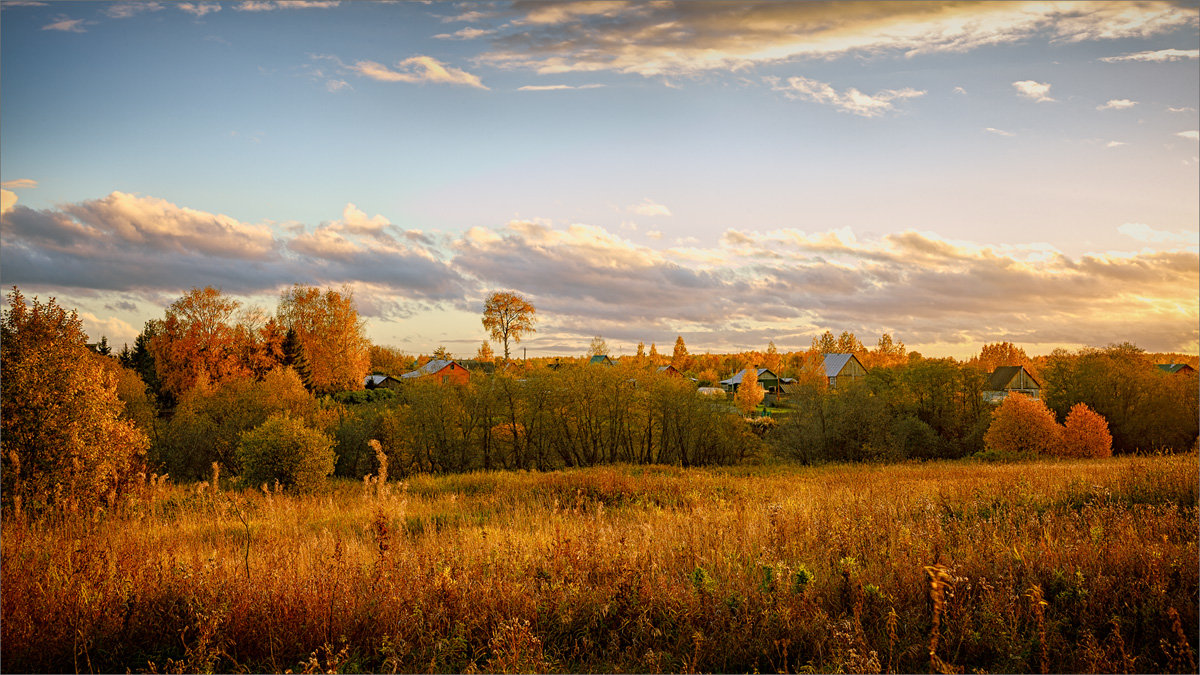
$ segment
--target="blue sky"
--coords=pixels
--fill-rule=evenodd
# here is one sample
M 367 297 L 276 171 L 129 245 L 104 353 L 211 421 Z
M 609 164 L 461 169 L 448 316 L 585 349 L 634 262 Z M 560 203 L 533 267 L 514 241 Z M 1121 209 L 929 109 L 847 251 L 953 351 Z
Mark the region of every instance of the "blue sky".
M 1200 222 L 1198 16 L 1195 3 L 803 4 L 775 3 L 78 3 L 4 2 L 0 32 L 0 178 L 4 182 L 0 264 L 2 282 L 79 308 L 89 331 L 120 345 L 190 286 L 210 284 L 271 310 L 280 290 L 294 282 L 353 288 L 373 340 L 418 353 L 441 345 L 468 357 L 485 337 L 478 315 L 487 291 L 506 288 L 530 296 L 542 317 L 530 353 L 580 353 L 597 333 L 619 352 L 683 335 L 693 350 L 804 348 L 822 330 L 853 330 L 869 345 L 884 330 L 927 354 L 967 356 L 989 341 L 1012 340 L 1034 352 L 1130 339 L 1151 350 L 1197 350 Z

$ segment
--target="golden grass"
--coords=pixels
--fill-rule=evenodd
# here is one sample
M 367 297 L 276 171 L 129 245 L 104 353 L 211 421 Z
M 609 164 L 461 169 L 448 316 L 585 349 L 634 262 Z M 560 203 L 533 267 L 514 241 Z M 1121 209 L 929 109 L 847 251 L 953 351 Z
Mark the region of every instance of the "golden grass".
M 1197 456 L 994 464 L 968 462 L 807 468 L 779 465 L 717 469 L 618 466 L 547 473 L 481 473 L 409 479 L 384 491 L 363 482 L 338 481 L 320 495 L 213 490 L 211 486 L 149 486 L 116 513 L 94 521 L 5 519 L 2 537 L 3 666 L 10 671 L 500 671 L 813 671 L 1194 672 L 1197 623 Z

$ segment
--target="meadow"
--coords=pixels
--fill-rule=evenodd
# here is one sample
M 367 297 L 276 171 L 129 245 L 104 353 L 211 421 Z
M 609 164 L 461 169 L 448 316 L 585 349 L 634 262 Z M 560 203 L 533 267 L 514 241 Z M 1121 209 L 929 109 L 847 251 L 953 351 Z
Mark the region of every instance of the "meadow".
M 2 533 L 3 670 L 13 672 L 355 672 L 1196 672 L 1198 572 L 1197 455 L 990 464 L 970 461 L 804 467 L 781 463 L 715 469 L 620 465 L 547 472 L 478 472 L 385 482 L 334 480 L 315 494 L 235 487 L 224 479 L 184 485 L 147 477 L 122 505 L 96 517 L 6 515 Z

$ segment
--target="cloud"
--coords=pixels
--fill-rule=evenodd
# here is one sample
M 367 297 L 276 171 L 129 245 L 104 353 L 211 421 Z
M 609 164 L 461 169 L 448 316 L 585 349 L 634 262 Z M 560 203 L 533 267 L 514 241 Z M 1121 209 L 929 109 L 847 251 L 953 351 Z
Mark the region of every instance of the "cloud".
M 551 91 L 574 90 L 581 90 L 601 88 L 606 86 L 602 84 L 587 84 L 583 85 L 528 85 L 517 88 L 517 91 Z
M 340 4 L 340 0 L 245 0 L 234 7 L 236 11 L 256 12 L 273 11 L 279 9 L 324 9 L 336 7 Z
M 1181 107 L 1168 107 L 1166 111 L 1174 113 L 1191 112 L 1195 112 L 1197 108 L 1186 106 Z
M 965 52 L 987 46 L 1018 43 L 1041 37 L 1059 43 L 1153 36 L 1196 25 L 1194 11 L 1169 2 L 993 3 L 806 3 L 742 2 L 738 3 L 518 2 L 502 13 L 504 22 L 491 50 L 480 57 L 480 62 L 547 73 L 610 71 L 648 76 L 688 76 L 806 58 L 825 59 L 849 55 L 875 56 Z
M 672 216 L 670 210 L 665 206 L 657 203 L 647 198 L 640 203 L 629 207 L 627 210 L 632 213 L 645 216 Z
M 926 92 L 909 88 L 899 90 L 889 89 L 878 92 L 874 95 L 864 94 L 854 87 L 839 91 L 829 84 L 802 77 L 789 77 L 783 85 L 776 77 L 763 78 L 771 85 L 772 90 L 781 92 L 789 98 L 811 101 L 832 106 L 842 111 L 866 117 L 877 117 L 894 110 L 893 101 L 922 96 Z
M 87 31 L 83 26 L 86 22 L 82 19 L 72 19 L 61 16 L 56 18 L 53 22 L 42 27 L 42 30 L 82 33 Z
M 27 179 L 13 179 L 0 182 L 0 187 L 11 189 L 21 189 L 36 188 L 38 184 L 37 180 Z
M 374 61 L 358 61 L 351 65 L 342 67 L 354 73 L 380 82 L 433 83 L 463 85 L 488 90 L 479 77 L 463 70 L 446 65 L 431 56 L 414 56 L 398 62 L 394 69 Z
M 1143 223 L 1126 223 L 1117 228 L 1120 233 L 1142 242 L 1155 243 L 1190 244 L 1194 246 L 1200 243 L 1200 233 L 1182 231 L 1175 233 L 1157 230 Z
M 1155 51 L 1145 51 L 1127 54 L 1119 56 L 1100 58 L 1101 61 L 1113 63 L 1118 62 L 1172 62 L 1182 60 L 1188 60 L 1200 58 L 1200 50 L 1163 49 Z
M 1047 83 L 1041 83 L 1031 80 L 1015 81 L 1012 84 L 1021 96 L 1039 102 L 1051 102 L 1056 100 L 1048 95 L 1051 85 Z
M 149 11 L 159 11 L 163 9 L 162 3 L 156 2 L 119 2 L 114 4 L 109 5 L 103 10 L 104 14 L 112 18 L 119 19 L 130 18 L 138 14 Z
M 181 2 L 174 5 L 179 10 L 193 15 L 199 18 L 205 16 L 206 14 L 220 11 L 222 7 L 219 3 L 199 2 Z
M 967 95 L 966 89 L 961 86 L 955 86 L 952 91 L 957 94 L 963 95 Z
M 1122 146 L 1127 144 L 1125 142 L 1117 141 L 1113 140 L 1106 143 L 1106 148 L 1113 148 Z
M 18 200 L 18 196 L 12 191 L 5 189 L 0 189 L 0 215 L 5 214 L 12 210 Z
M 469 40 L 487 36 L 493 34 L 495 30 L 482 29 L 470 27 L 465 27 L 451 34 L 445 33 L 434 35 L 434 39 L 459 40 Z
M 1007 131 L 991 127 L 985 127 L 984 131 L 997 135 L 1008 137 L 1013 137 L 1017 134 Z
M 1190 140 L 1195 141 L 1200 140 L 1200 130 L 1189 130 L 1176 133 L 1176 137 L 1177 136 Z
M 1111 99 L 1104 104 L 1096 107 L 1100 111 L 1107 110 L 1122 110 L 1131 108 L 1137 105 L 1137 102 L 1127 99 Z
M 347 89 L 352 89 L 352 88 L 347 81 L 338 79 L 328 79 L 325 83 L 325 87 L 328 91 L 333 93 Z

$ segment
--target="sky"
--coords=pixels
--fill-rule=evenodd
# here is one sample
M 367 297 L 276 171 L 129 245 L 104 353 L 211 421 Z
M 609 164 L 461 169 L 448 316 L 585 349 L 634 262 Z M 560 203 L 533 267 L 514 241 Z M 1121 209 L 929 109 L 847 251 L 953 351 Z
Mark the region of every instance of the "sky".
M 297 283 L 352 291 L 372 342 L 419 354 L 440 346 L 468 358 L 487 337 L 480 320 L 485 297 L 494 290 L 516 291 L 537 306 L 537 332 L 520 343 L 532 355 L 580 355 L 598 334 L 616 354 L 633 353 L 639 340 L 668 352 L 679 334 L 692 352 L 806 348 L 824 330 L 853 332 L 870 347 L 884 331 L 927 356 L 970 357 L 984 344 L 1010 340 L 1033 354 L 1129 341 L 1149 350 L 1197 353 L 1200 336 L 1200 11 L 1196 3 L 837 3 L 579 2 L 391 3 L 253 0 L 249 2 L 0 2 L 0 283 L 78 310 L 88 333 L 120 347 L 190 288 L 211 285 L 249 305 L 273 311 L 281 291 Z

